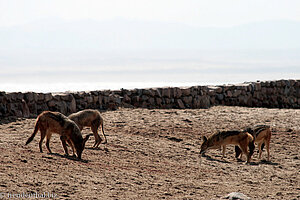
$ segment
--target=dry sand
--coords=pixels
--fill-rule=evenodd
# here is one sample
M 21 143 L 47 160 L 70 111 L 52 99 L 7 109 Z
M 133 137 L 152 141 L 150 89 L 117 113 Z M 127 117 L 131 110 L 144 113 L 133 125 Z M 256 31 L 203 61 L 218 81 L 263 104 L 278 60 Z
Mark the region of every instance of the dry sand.
M 64 152 L 57 133 L 53 135 L 50 145 L 54 154 L 48 154 L 45 145 L 43 145 L 44 153 L 39 152 L 38 144 L 40 133 L 29 145 L 23 146 L 33 131 L 35 119 L 4 119 L 0 121 L 0 192 L 6 198 L 10 195 L 24 195 L 32 193 L 50 195 L 54 196 L 58 199 L 218 199 L 231 192 L 240 192 L 254 199 L 300 199 L 300 157 L 299 153 L 300 133 L 300 110 L 232 107 L 217 106 L 209 109 L 170 110 L 123 109 L 101 113 L 105 121 L 105 131 L 108 141 L 106 148 L 102 145 L 99 149 L 92 149 L 94 137 L 89 140 L 82 156 L 82 161 L 63 156 Z M 271 162 L 259 161 L 256 150 L 251 165 L 236 161 L 233 146 L 227 146 L 226 158 L 222 159 L 220 150 L 212 150 L 207 152 L 207 157 L 202 157 L 200 166 L 199 150 L 202 135 L 208 135 L 220 130 L 237 129 L 256 124 L 267 124 L 272 126 L 271 153 Z M 88 129 L 83 129 L 83 135 L 92 132 Z M 266 150 L 261 157 L 266 160 Z

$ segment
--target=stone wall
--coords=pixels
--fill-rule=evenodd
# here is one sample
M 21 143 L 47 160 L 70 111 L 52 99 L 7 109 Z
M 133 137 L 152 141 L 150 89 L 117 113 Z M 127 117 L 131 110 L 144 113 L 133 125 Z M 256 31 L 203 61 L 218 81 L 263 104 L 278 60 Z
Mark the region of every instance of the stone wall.
M 127 90 L 123 89 L 114 91 L 109 90 L 101 91 L 64 93 L 59 94 L 26 92 L 28 93 L 10 93 L 0 92 L 0 117 L 14 116 L 19 117 L 35 117 L 44 110 L 58 111 L 66 115 L 81 110 L 89 108 L 105 110 L 107 109 L 112 110 L 120 107 L 143 108 L 156 108 L 163 109 L 176 108 L 180 109 L 191 108 L 195 109 L 200 108 L 207 108 L 218 105 L 257 107 L 278 108 L 300 108 L 300 80 L 280 80 L 276 81 L 254 82 L 232 85 L 208 86 L 197 86 L 181 88 L 175 87 L 140 89 Z

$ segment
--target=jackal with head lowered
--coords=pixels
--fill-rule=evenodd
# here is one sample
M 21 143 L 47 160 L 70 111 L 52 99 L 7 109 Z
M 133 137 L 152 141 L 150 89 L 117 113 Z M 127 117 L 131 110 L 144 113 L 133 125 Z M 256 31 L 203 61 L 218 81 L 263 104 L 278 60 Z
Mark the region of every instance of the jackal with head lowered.
M 270 126 L 266 125 L 255 125 L 257 126 L 245 128 L 247 129 L 244 130 L 248 132 L 254 137 L 255 143 L 259 144 L 258 145 L 259 155 L 259 159 L 261 159 L 262 152 L 264 145 L 266 145 L 267 153 L 267 159 L 269 162 L 270 158 L 270 142 L 272 133 L 271 132 Z M 242 152 L 241 149 L 237 146 L 235 147 L 236 157 L 237 159 Z
M 247 156 L 247 163 L 249 163 L 251 159 L 251 157 L 254 151 L 254 139 L 252 135 L 245 131 L 234 130 L 232 131 L 222 131 L 214 134 L 208 138 L 205 136 L 203 136 L 203 142 L 201 146 L 201 149 L 200 154 L 203 154 L 206 150 L 211 149 L 217 149 L 221 147 L 223 148 L 223 158 L 225 155 L 226 145 L 232 144 L 234 145 L 238 145 L 244 154 L 245 153 Z
M 78 126 L 81 131 L 84 127 L 90 127 L 92 131 L 95 138 L 95 142 L 93 146 L 97 148 L 101 142 L 102 140 L 98 133 L 98 129 L 101 125 L 102 135 L 104 139 L 104 140 L 103 144 L 107 143 L 107 140 L 105 134 L 104 135 L 103 119 L 100 115 L 100 113 L 98 110 L 86 109 L 72 114 L 68 116 L 68 118 L 74 121 Z
M 52 153 L 49 144 L 52 133 L 56 133 L 60 135 L 60 138 L 66 155 L 68 155 L 68 151 L 66 143 L 70 145 L 73 151 L 73 155 L 75 153 L 74 148 L 76 149 L 77 156 L 80 160 L 86 142 L 90 136 L 90 134 L 83 138 L 79 128 L 76 123 L 71 120 L 64 115 L 58 112 L 44 111 L 37 118 L 35 125 L 33 134 L 27 139 L 26 145 L 30 143 L 34 138 L 37 132 L 40 131 L 41 135 L 41 140 L 40 138 L 39 144 L 40 152 L 43 152 L 42 147 L 42 142 L 46 136 L 46 146 L 49 152 Z

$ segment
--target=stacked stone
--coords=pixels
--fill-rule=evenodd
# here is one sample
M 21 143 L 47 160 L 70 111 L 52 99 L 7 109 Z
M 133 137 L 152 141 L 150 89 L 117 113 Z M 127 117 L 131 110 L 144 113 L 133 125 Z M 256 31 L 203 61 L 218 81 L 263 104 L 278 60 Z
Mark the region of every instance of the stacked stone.
M 124 89 L 111 91 L 111 90 L 85 92 L 63 93 L 58 93 L 54 94 L 48 93 L 36 93 L 32 92 L 22 93 L 18 92 L 10 93 L 0 92 L 0 117 L 14 116 L 19 117 L 35 117 L 44 110 L 58 111 L 66 115 L 81 110 L 89 108 L 107 110 L 105 109 L 114 110 L 120 107 L 159 109 L 168 109 L 172 108 L 185 109 L 189 109 L 208 108 L 216 105 L 239 106 L 277 108 L 300 108 L 300 80 L 280 80 L 276 81 L 254 82 L 232 85 L 206 86 L 180 87 L 171 87 L 127 90 Z
M 256 107 L 279 108 L 300 108 L 300 80 L 280 80 L 276 81 L 256 82 L 227 86 L 220 86 L 223 91 L 216 95 L 220 105 L 239 106 Z

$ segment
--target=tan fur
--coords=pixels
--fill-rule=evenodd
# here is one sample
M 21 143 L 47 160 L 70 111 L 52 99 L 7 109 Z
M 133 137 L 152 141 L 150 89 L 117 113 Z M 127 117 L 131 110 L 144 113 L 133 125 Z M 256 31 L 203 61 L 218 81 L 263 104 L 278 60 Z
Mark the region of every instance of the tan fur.
M 245 130 L 249 131 L 254 138 L 256 143 L 258 144 L 259 154 L 259 159 L 261 159 L 262 151 L 262 146 L 263 142 L 266 146 L 267 150 L 267 160 L 270 161 L 270 142 L 272 133 L 271 132 L 270 126 L 264 125 L 258 125 L 252 128 L 248 128 Z M 242 158 L 242 153 L 241 156 Z
M 39 144 L 40 152 L 43 152 L 42 147 L 42 142 L 46 136 L 46 146 L 49 152 L 52 153 L 49 144 L 52 133 L 56 133 L 60 135 L 60 138 L 66 155 L 68 155 L 68 150 L 66 144 L 67 142 L 71 146 L 74 155 L 74 149 L 75 147 L 78 158 L 81 159 L 81 155 L 84 148 L 85 144 L 88 139 L 90 135 L 87 135 L 83 140 L 79 127 L 71 120 L 59 112 L 43 111 L 37 118 L 35 125 L 33 134 L 27 139 L 26 145 L 30 143 L 33 139 L 38 131 L 40 130 L 41 134 L 41 138 Z
M 98 147 L 102 140 L 98 133 L 98 129 L 100 125 L 102 130 L 102 135 L 104 139 L 104 144 L 108 142 L 104 133 L 103 123 L 103 119 L 100 115 L 100 112 L 96 110 L 88 109 L 73 113 L 74 114 L 69 115 L 69 119 L 73 120 L 78 126 L 81 131 L 84 127 L 90 127 L 92 131 L 95 138 L 95 142 L 93 147 Z
M 261 159 L 262 152 L 261 147 L 264 142 L 266 145 L 267 152 L 268 156 L 267 159 L 269 162 L 270 158 L 270 152 L 269 147 L 270 149 L 271 132 L 270 127 L 266 128 L 265 130 L 261 131 L 257 137 L 255 137 L 255 143 L 259 144 L 258 145 L 259 153 L 259 159 Z
M 248 147 L 250 143 L 252 144 L 254 139 L 252 135 L 247 132 L 243 131 L 223 131 L 215 134 L 214 134 L 208 138 L 207 139 L 204 135 L 203 138 L 203 142 L 201 146 L 201 150 L 200 152 L 201 154 L 205 152 L 206 150 L 211 149 L 216 149 L 222 147 L 223 149 L 223 158 L 225 155 L 226 145 L 232 144 L 233 145 L 237 145 L 241 148 L 242 152 L 246 154 L 247 156 L 247 163 L 249 163 L 251 158 L 251 156 L 253 153 L 254 147 L 248 151 Z

